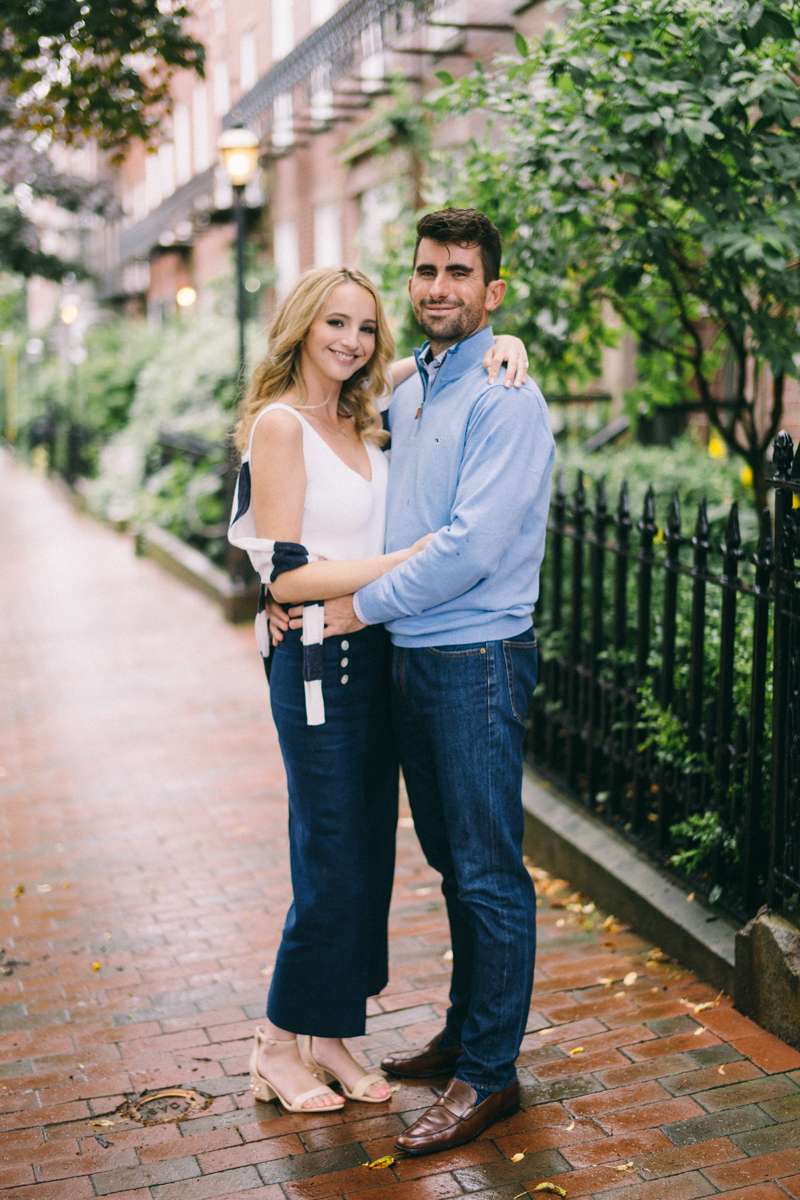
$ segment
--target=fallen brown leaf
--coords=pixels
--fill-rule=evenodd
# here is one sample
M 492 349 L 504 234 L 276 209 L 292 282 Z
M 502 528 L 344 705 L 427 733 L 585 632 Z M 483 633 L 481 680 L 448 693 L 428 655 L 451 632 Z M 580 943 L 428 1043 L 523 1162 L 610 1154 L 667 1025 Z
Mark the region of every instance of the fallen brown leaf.
M 566 1191 L 557 1185 L 549 1181 L 545 1181 L 535 1186 L 533 1190 L 551 1193 L 564 1197 L 567 1195 Z

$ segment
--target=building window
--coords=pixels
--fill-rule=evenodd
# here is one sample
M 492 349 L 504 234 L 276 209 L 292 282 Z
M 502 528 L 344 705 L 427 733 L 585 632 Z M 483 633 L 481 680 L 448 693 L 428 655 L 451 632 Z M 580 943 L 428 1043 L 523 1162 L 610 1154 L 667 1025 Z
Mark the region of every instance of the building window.
M 300 273 L 298 236 L 296 223 L 291 218 L 274 223 L 274 263 L 277 277 L 276 290 L 279 300 L 283 300 L 296 282 Z
M 165 143 L 159 147 L 159 161 L 161 177 L 161 196 L 164 200 L 173 193 L 175 189 L 174 147 L 172 143 Z
M 272 20 L 272 60 L 276 61 L 284 57 L 293 49 L 295 44 L 294 27 L 294 9 L 293 0 L 272 0 L 271 10 Z
M 362 58 L 360 71 L 362 82 L 362 92 L 374 92 L 380 90 L 383 85 L 386 73 L 383 46 L 382 27 L 376 23 L 363 30 L 361 35 L 362 51 Z
M 334 118 L 334 95 L 331 85 L 331 71 L 329 63 L 325 63 L 313 69 L 311 77 L 310 119 L 315 122 L 326 123 Z
M 161 172 L 159 158 L 155 153 L 147 153 L 145 160 L 145 177 L 147 204 L 148 212 L 158 207 L 161 202 Z
M 230 89 L 228 65 L 226 61 L 219 61 L 214 65 L 213 80 L 214 111 L 217 116 L 224 116 L 230 108 Z
M 214 17 L 214 29 L 216 34 L 221 36 L 227 33 L 226 9 L 223 0 L 215 0 L 211 7 Z
M 372 274 L 372 269 L 379 263 L 384 261 L 387 247 L 387 227 L 395 223 L 401 215 L 403 206 L 401 189 L 397 183 L 387 182 L 364 191 L 360 196 L 360 205 L 358 241 L 360 264 L 368 274 Z
M 243 91 L 247 91 L 254 86 L 258 78 L 256 30 L 252 29 L 242 35 L 240 41 L 240 86 Z
M 275 98 L 273 105 L 273 120 L 272 141 L 274 146 L 279 149 L 286 148 L 292 145 L 294 141 L 293 110 L 292 93 L 284 93 Z
M 184 105 L 177 105 L 174 111 L 173 128 L 175 155 L 175 179 L 178 186 L 187 182 L 191 176 L 191 155 L 190 122 L 188 108 Z
M 313 231 L 314 241 L 314 267 L 337 267 L 342 265 L 341 214 L 339 204 L 334 202 L 317 205 L 314 209 Z
M 142 219 L 147 215 L 148 210 L 147 195 L 147 186 L 145 181 L 141 181 L 135 185 L 132 192 L 133 202 L 133 216 L 136 222 Z
M 324 23 L 332 17 L 338 8 L 338 4 L 337 0 L 311 0 L 311 17 L 312 27 L 316 27 Z
M 205 85 L 199 84 L 193 90 L 193 145 L 195 172 L 199 173 L 206 170 L 211 164 L 208 104 Z

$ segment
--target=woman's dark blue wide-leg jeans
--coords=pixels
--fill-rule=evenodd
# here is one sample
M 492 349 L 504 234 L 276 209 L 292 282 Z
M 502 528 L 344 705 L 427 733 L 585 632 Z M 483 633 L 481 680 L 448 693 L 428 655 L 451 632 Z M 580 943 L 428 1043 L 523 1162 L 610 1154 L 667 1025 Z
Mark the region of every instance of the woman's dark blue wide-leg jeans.
M 390 717 L 390 642 L 382 625 L 324 642 L 323 694 L 326 720 L 321 726 L 306 725 L 300 631 L 290 631 L 275 651 L 270 680 L 271 704 L 287 774 L 289 799 L 289 833 L 293 896 L 275 966 L 267 1009 L 268 1018 L 286 1031 L 323 1037 L 353 1037 L 365 1034 L 366 997 L 379 993 L 388 981 L 387 921 L 392 888 L 397 817 L 398 771 Z
M 450 1043 L 464 1046 L 454 1076 L 474 1087 L 491 1091 L 503 1090 L 516 1079 L 515 1062 L 527 1022 L 534 971 L 536 902 L 533 885 L 522 859 L 523 813 L 521 802 L 522 750 L 526 716 L 537 677 L 537 649 L 532 630 L 507 640 L 427 648 L 393 649 L 393 714 L 399 752 L 417 834 L 429 864 L 441 873 L 451 931 L 453 968 L 446 1032 Z

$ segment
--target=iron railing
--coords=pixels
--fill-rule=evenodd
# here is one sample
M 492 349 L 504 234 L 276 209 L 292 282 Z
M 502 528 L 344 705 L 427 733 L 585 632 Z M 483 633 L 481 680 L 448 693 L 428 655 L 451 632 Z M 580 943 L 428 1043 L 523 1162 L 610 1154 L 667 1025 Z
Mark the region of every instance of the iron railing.
M 540 682 L 533 700 L 526 750 L 528 759 L 660 862 L 681 870 L 691 884 L 740 918 L 748 918 L 766 900 L 775 905 L 796 901 L 800 888 L 800 507 L 800 455 L 784 431 L 774 443 L 775 522 L 765 509 L 755 553 L 744 557 L 736 503 L 731 506 L 721 543 L 713 546 L 705 500 L 700 503 L 692 536 L 686 537 L 677 492 L 660 528 L 651 487 L 646 494 L 640 521 L 633 522 L 625 484 L 612 513 L 601 480 L 590 507 L 581 474 L 570 500 L 560 478 L 552 505 L 537 622 L 540 647 Z

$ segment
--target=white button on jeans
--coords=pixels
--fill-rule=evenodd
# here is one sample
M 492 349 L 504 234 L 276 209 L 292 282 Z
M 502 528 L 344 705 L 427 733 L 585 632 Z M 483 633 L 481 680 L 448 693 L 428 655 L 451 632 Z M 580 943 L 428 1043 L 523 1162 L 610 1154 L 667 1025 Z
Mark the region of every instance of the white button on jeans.
M 349 641 L 345 639 L 341 641 L 341 647 L 342 651 L 347 651 L 349 648 Z
M 341 678 L 341 684 L 347 684 L 349 678 L 348 674 L 344 674 Z
M 340 666 L 343 668 L 347 666 L 349 662 L 349 660 L 347 657 L 343 657 L 341 661 Z

